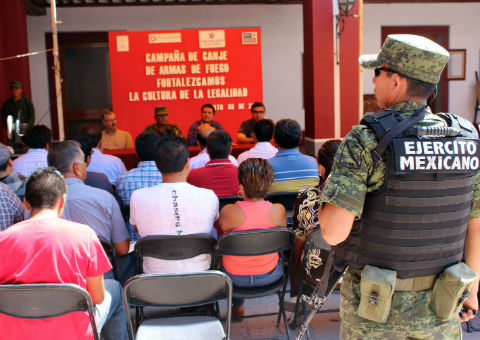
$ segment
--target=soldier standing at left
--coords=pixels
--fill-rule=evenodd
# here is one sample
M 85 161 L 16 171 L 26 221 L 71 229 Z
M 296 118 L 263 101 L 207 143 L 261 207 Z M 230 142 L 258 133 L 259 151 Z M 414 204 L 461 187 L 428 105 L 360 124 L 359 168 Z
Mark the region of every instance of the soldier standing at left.
M 2 124 L 5 129 L 7 128 L 7 118 L 10 114 L 13 118 L 14 125 L 17 120 L 21 121 L 19 127 L 22 132 L 34 126 L 35 114 L 34 107 L 32 103 L 29 99 L 22 96 L 23 90 L 21 82 L 17 81 L 11 81 L 10 86 L 11 98 L 7 99 L 3 104 L 1 111 L 2 119 Z

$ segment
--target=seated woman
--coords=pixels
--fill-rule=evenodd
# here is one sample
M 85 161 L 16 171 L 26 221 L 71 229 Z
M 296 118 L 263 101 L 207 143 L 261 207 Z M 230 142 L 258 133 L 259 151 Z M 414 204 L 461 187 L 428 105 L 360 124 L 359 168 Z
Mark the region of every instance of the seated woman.
M 239 194 L 243 197 L 243 201 L 238 201 L 234 204 L 228 204 L 220 211 L 219 225 L 224 232 L 255 230 L 282 227 L 287 225 L 286 211 L 283 205 L 269 202 L 263 199 L 273 180 L 273 170 L 266 160 L 258 158 L 250 158 L 241 163 L 238 169 L 239 189 Z M 234 286 L 239 287 L 255 287 L 268 285 L 282 278 L 284 266 L 277 253 L 258 256 L 223 256 L 222 270 L 230 277 Z M 243 299 L 233 298 L 233 318 L 238 321 L 242 320 L 244 312 Z
M 330 172 L 336 152 L 341 142 L 340 140 L 329 140 L 322 145 L 318 152 L 317 158 L 320 177 L 319 185 L 314 187 L 301 189 L 298 193 L 293 212 L 293 229 L 296 235 L 294 259 L 290 274 L 291 284 L 291 296 L 296 296 L 300 282 L 302 266 L 302 257 L 307 233 L 316 228 L 320 227 L 318 220 L 319 200 L 322 187 Z M 324 272 L 320 268 L 322 261 L 319 257 L 320 253 L 314 249 L 307 254 L 308 261 L 306 263 L 306 279 L 315 284 L 315 279 Z

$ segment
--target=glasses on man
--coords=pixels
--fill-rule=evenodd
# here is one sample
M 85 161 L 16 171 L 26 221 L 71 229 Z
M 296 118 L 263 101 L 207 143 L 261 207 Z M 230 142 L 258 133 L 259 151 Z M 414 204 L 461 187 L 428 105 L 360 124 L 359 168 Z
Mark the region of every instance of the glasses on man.
M 380 75 L 381 71 L 383 71 L 391 73 L 395 73 L 401 75 L 400 73 L 394 70 L 383 67 L 379 67 L 381 68 L 377 68 L 373 71 L 375 72 L 375 77 L 378 77 Z
M 266 111 L 262 110 L 253 110 L 250 112 L 255 113 L 263 113 Z

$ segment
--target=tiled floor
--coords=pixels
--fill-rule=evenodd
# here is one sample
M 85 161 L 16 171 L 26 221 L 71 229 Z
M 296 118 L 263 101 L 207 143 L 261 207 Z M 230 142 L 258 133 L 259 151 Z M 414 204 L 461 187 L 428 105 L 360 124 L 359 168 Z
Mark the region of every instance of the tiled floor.
M 231 340 L 264 339 L 271 339 L 286 338 L 282 321 L 279 328 L 275 328 L 276 322 L 276 311 L 278 311 L 278 300 L 276 296 L 272 295 L 267 297 L 251 300 L 246 300 L 246 317 L 242 323 L 232 323 L 231 336 Z M 338 311 L 339 305 L 339 295 L 337 290 L 331 296 L 324 307 L 314 318 L 310 324 L 311 336 L 311 340 L 323 339 L 327 340 L 334 339 L 338 339 L 339 333 L 340 320 Z M 466 328 L 464 325 L 463 340 L 480 340 L 480 332 L 466 333 Z M 291 331 L 291 339 L 293 340 L 298 333 L 298 329 Z M 251 315 L 268 314 L 265 316 L 252 318 Z M 226 309 L 224 303 L 221 307 L 222 311 Z M 288 313 L 289 318 L 293 317 L 293 313 Z M 480 322 L 475 323 L 480 327 Z M 288 305 L 293 307 L 293 303 Z M 305 334 L 303 339 L 307 339 Z

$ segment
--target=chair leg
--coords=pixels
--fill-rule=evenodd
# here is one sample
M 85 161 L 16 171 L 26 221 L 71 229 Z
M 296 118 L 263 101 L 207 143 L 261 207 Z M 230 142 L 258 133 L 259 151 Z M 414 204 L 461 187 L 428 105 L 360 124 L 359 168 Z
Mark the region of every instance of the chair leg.
M 280 311 L 283 317 L 284 321 L 285 328 L 287 337 L 287 340 L 290 340 L 290 333 L 288 324 L 287 317 L 285 309 L 283 296 L 282 292 L 278 292 L 279 299 L 279 303 Z
M 297 324 L 298 320 L 298 317 L 300 312 L 299 307 L 300 309 L 300 303 L 303 303 L 302 298 L 302 296 L 304 292 L 305 283 L 304 279 L 304 275 L 303 273 L 297 293 L 297 295 L 294 312 L 294 318 L 293 323 L 292 323 L 294 327 L 298 327 L 299 325 Z
M 302 300 L 302 308 L 304 319 L 304 323 L 307 317 L 306 305 L 305 301 Z M 306 333 L 307 335 L 307 340 L 310 340 L 310 332 L 309 325 L 307 325 Z

